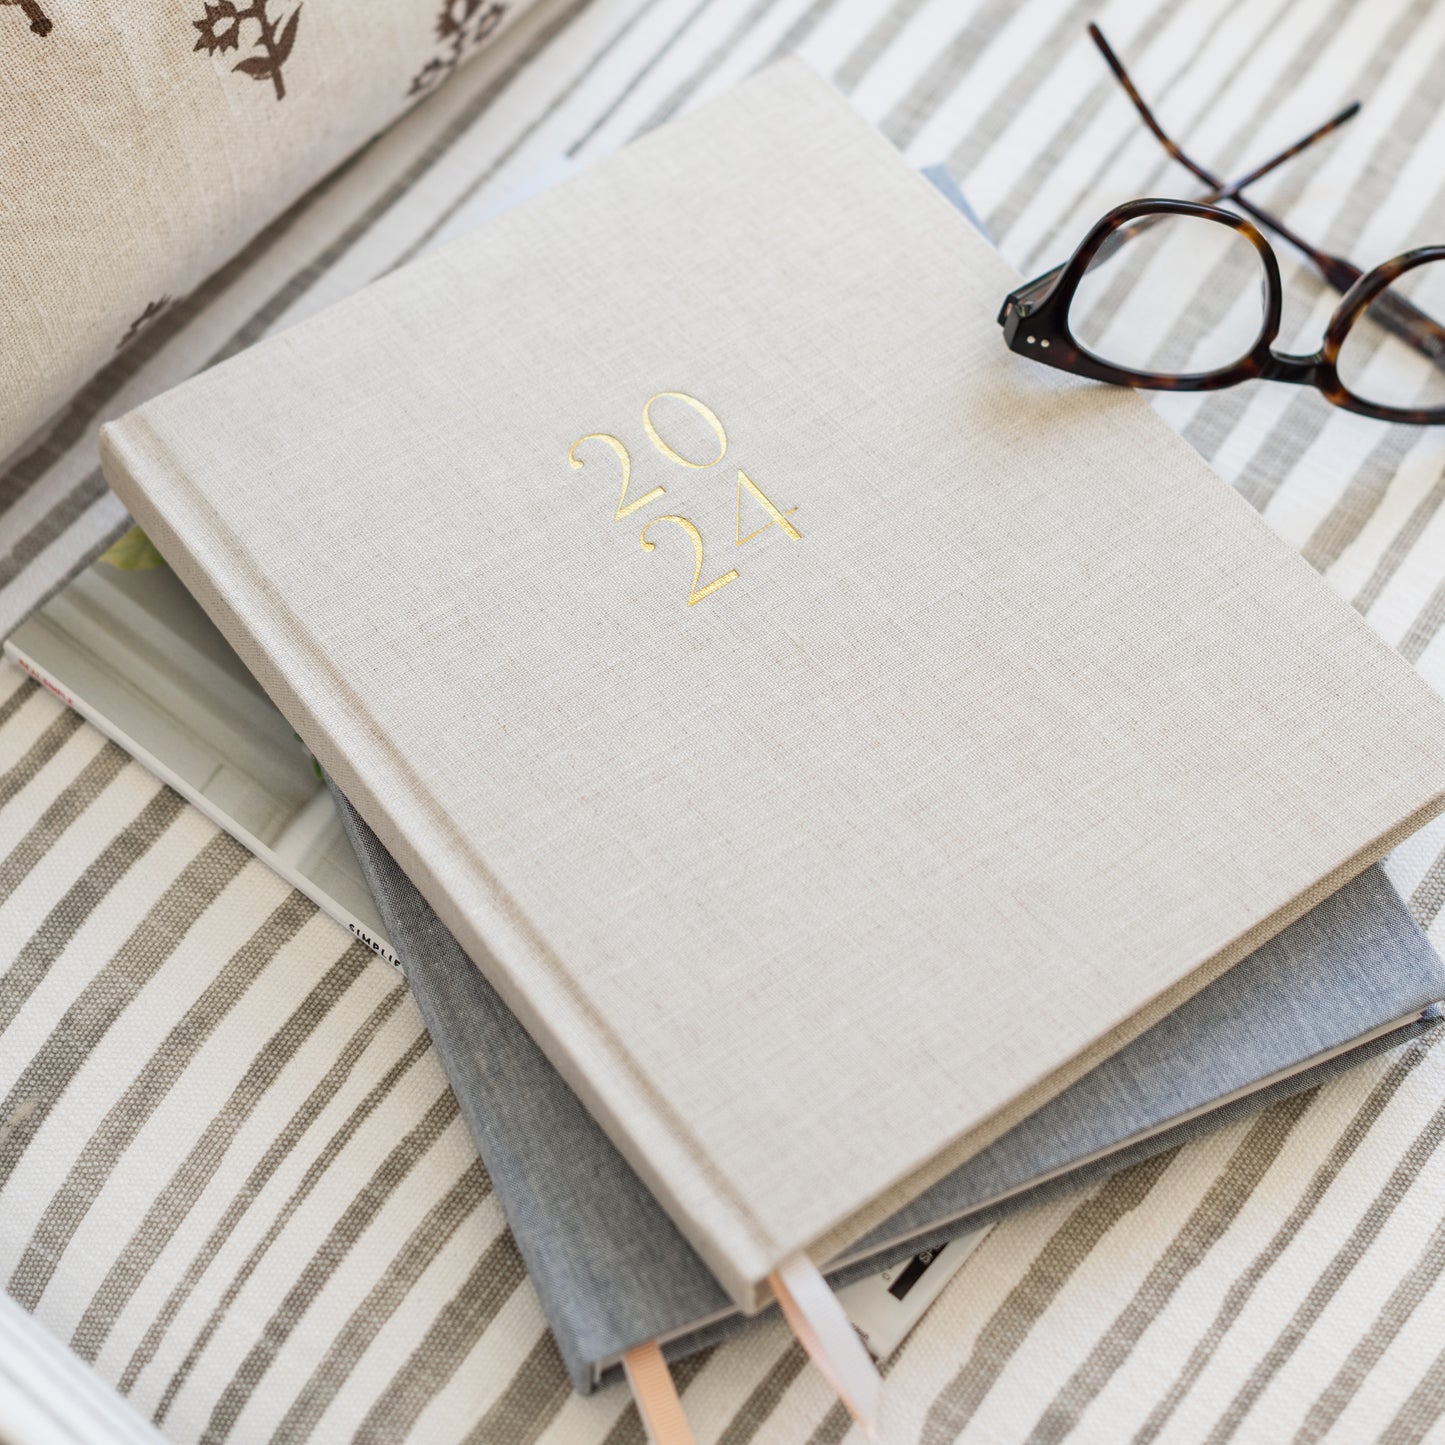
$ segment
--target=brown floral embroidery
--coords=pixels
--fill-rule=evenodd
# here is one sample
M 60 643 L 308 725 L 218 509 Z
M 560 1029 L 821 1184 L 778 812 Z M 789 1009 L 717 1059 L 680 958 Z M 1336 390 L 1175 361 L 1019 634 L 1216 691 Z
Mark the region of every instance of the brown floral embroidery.
M 496 30 L 506 15 L 507 6 L 498 0 L 442 0 L 436 26 L 438 53 L 426 62 L 411 82 L 408 93 L 412 97 L 428 92 L 450 76 L 464 57 L 485 42 Z
M 294 45 L 301 6 L 297 6 L 278 31 L 278 21 L 272 18 L 270 0 L 255 0 L 242 7 L 233 0 L 204 0 L 204 17 L 192 23 L 200 33 L 193 49 L 213 54 L 246 48 L 255 52 L 238 61 L 232 70 L 248 75 L 254 80 L 271 80 L 278 100 L 286 96 L 282 68 Z M 249 21 L 258 26 L 253 43 L 242 28 Z
M 141 314 L 134 319 L 116 346 L 116 350 L 121 350 L 131 342 L 139 333 L 146 326 L 168 306 L 171 299 L 167 294 L 157 300 L 149 302 Z
M 9 5 L 17 5 L 29 21 L 31 32 L 41 37 L 48 35 L 53 28 L 53 23 L 46 14 L 37 0 L 0 0 L 0 6 Z

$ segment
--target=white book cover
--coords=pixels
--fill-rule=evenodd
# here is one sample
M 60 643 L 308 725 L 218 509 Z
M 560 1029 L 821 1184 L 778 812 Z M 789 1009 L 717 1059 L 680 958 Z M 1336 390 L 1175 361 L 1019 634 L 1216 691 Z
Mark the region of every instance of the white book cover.
M 105 427 L 101 449 L 110 482 L 282 711 L 744 1309 L 764 1301 L 766 1276 L 801 1250 L 827 1260 L 1339 886 L 1445 804 L 1445 706 L 1137 396 L 1034 367 L 1005 351 L 994 318 L 1017 278 L 965 221 L 825 84 L 788 63 L 358 294 Z M 931 1001 L 884 1037 L 872 1026 L 903 994 Z
M 403 971 L 331 798 L 313 759 L 213 625 L 136 528 L 6 638 L 3 650 L 12 661 L 203 812 L 396 970 Z M 947 1264 L 934 1268 L 935 1251 L 848 1287 L 840 1298 L 875 1355 L 885 1356 L 923 1314 L 986 1231 L 979 1231 L 950 1247 Z
M 309 752 L 189 593 L 138 532 L 132 532 L 16 629 L 3 645 L 7 656 L 214 821 L 391 965 L 400 966 L 319 769 Z

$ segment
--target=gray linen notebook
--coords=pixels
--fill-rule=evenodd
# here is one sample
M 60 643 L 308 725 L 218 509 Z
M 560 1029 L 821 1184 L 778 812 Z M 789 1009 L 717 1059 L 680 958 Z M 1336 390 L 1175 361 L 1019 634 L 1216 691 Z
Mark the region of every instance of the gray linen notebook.
M 1016 278 L 944 201 L 827 86 L 793 63 L 770 71 L 436 253 L 106 426 L 102 453 L 109 481 L 278 705 L 743 1310 L 765 1303 L 767 1275 L 801 1251 L 829 1261 L 1337 888 L 1445 805 L 1445 705 L 1139 398 L 1033 368 L 1003 351 L 993 317 Z M 931 1001 L 878 1030 L 900 995 Z
M 842 1284 L 1156 1153 L 1329 1078 L 1338 1071 L 1441 1024 L 1433 1001 L 1445 997 L 1445 966 L 1378 867 L 1369 869 L 859 1242 L 826 1271 L 833 1284 Z M 393 940 L 406 960 L 406 975 L 501 1202 L 576 1388 L 586 1393 L 605 1379 L 627 1348 L 654 1339 L 678 1359 L 745 1323 L 696 1253 L 346 800 L 333 788 L 340 812 Z

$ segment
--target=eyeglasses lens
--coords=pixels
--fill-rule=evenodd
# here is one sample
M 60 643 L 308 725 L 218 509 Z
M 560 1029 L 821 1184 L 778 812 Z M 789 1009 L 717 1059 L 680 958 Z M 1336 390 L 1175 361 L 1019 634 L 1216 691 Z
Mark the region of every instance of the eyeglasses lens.
M 1127 370 L 1174 375 L 1215 371 L 1231 366 L 1250 354 L 1264 326 L 1264 264 L 1251 241 L 1232 226 L 1198 217 L 1166 214 L 1147 215 L 1112 232 L 1095 254 L 1071 301 L 1068 320 L 1076 341 L 1098 359 Z
M 1376 405 L 1404 409 L 1445 408 L 1445 261 L 1428 262 L 1405 272 L 1375 298 L 1346 334 L 1336 364 L 1341 384 L 1358 398 Z

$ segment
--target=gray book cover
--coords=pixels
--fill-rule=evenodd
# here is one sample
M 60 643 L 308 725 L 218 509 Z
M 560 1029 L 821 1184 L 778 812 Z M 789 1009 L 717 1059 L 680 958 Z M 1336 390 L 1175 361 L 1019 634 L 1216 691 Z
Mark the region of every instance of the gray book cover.
M 860 1241 L 826 1273 L 839 1286 L 1181 1142 L 1323 1080 L 1351 1064 L 1438 1025 L 1433 1001 L 1445 996 L 1445 967 L 1380 869 L 1373 866 Z M 585 1393 L 607 1378 L 626 1348 L 658 1338 L 670 1358 L 682 1357 L 747 1323 L 672 1221 L 361 819 L 338 792 L 338 806 L 412 989 L 517 1241 L 576 1387 Z

